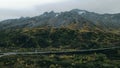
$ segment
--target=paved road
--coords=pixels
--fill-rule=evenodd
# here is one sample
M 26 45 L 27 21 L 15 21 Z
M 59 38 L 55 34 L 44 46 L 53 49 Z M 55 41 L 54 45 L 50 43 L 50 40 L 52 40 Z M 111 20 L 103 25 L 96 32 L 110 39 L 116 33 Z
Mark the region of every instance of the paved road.
M 120 47 L 113 47 L 109 48 L 105 48 L 95 49 L 81 50 L 69 51 L 52 51 L 38 52 L 10 52 L 4 53 L 0 53 L 0 57 L 11 55 L 22 55 L 35 54 L 42 54 L 40 55 L 44 54 L 42 55 L 55 54 L 59 54 L 57 55 L 62 54 L 84 54 L 97 53 L 116 53 L 119 48 L 120 51 Z

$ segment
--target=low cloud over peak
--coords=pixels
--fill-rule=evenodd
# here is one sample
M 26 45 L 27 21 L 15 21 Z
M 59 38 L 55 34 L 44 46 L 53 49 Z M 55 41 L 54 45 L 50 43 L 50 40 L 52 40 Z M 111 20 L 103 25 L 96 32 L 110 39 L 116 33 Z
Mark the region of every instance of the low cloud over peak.
M 15 18 L 23 16 L 35 16 L 47 11 L 51 11 L 52 10 L 58 12 L 64 11 L 68 11 L 72 9 L 81 9 L 90 11 L 100 13 L 120 13 L 120 7 L 119 9 L 120 4 L 120 0 L 0 0 L 0 20 L 2 20 L 10 18 Z

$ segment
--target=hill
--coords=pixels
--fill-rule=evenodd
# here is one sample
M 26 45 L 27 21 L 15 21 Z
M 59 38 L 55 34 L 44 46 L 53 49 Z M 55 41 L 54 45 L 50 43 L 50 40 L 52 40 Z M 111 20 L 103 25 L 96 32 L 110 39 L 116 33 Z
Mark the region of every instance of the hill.
M 84 29 L 80 30 L 77 29 L 75 30 L 67 28 L 36 28 L 28 29 L 24 28 L 26 29 L 9 30 L 5 31 L 1 31 L 0 36 L 0 47 L 11 48 L 53 48 L 70 49 L 86 49 L 97 48 L 110 47 L 115 46 L 119 46 L 120 42 L 119 43 L 120 39 L 120 35 L 118 34 L 107 32 L 96 30 L 93 31 L 92 29 L 91 31 L 89 30 Z

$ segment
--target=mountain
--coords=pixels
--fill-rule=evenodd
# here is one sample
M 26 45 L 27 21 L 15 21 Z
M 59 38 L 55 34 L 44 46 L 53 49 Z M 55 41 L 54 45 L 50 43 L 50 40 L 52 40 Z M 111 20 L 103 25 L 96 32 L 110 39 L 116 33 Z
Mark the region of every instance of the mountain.
M 84 18 L 90 21 L 94 22 L 94 24 L 98 25 L 105 28 L 120 28 L 120 13 L 116 14 L 100 14 L 92 12 L 89 12 L 84 10 L 80 10 L 76 9 L 77 10 L 71 10 L 74 12 L 78 13 Z
M 108 29 L 120 29 L 120 13 L 116 14 L 100 14 L 92 12 L 86 11 L 87 10 L 72 9 L 74 10 L 64 12 L 56 13 L 54 11 L 48 12 L 46 12 L 41 15 L 33 17 L 29 18 L 31 17 L 25 17 L 27 18 L 22 17 L 18 19 L 13 19 L 5 20 L 0 22 L 0 30 L 5 29 L 9 29 L 24 28 L 32 28 L 41 27 L 50 26 L 58 28 L 61 27 L 66 27 L 70 26 L 74 27 L 73 26 L 77 28 L 81 28 L 85 26 L 89 27 L 90 28 L 95 28 L 93 27 Z

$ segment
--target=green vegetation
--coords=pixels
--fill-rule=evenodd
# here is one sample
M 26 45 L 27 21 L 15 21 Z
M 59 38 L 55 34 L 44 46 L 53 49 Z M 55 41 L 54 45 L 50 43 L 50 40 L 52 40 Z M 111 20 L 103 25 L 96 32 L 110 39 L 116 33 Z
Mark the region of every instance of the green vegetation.
M 98 54 L 94 53 L 96 54 L 82 55 L 74 55 L 76 54 L 70 55 L 53 55 L 55 54 L 47 55 L 19 55 L 13 56 L 15 55 L 2 57 L 0 59 L 0 67 L 3 68 L 97 68 L 95 67 L 100 68 L 120 68 L 120 60 L 119 56 L 117 56 L 119 57 L 115 56 L 119 54 L 116 54 L 109 56 L 105 54 Z
M 0 68 L 120 68 L 120 50 L 118 49 L 108 49 L 112 47 L 116 47 L 120 46 L 120 19 L 119 14 L 99 14 L 92 12 L 88 12 L 83 10 L 85 14 L 78 14 L 82 10 L 75 9 L 70 11 L 58 13 L 51 12 L 47 12 L 39 16 L 16 19 L 11 19 L 3 21 L 0 22 Z M 66 53 L 59 55 L 54 53 L 50 54 L 39 54 L 36 52 L 41 52 L 48 53 L 53 52 L 53 51 L 58 53 L 59 52 L 64 52 Z M 88 52 L 78 53 L 73 53 L 73 51 L 79 51 L 77 50 L 86 51 Z M 70 51 L 69 56 L 66 52 Z M 98 51 L 99 47 L 102 50 Z M 103 48 L 106 49 L 107 50 L 103 50 Z M 27 54 L 31 52 L 33 53 L 29 54 Z M 98 50 L 96 51 L 92 51 L 93 50 Z M 15 54 L 16 52 L 16 55 L 12 55 Z M 92 52 L 90 52 L 91 49 Z
M 60 28 L 55 28 L 48 27 L 44 28 L 36 28 L 28 29 L 26 28 L 22 29 L 10 30 L 6 30 L 0 31 L 0 48 L 1 52 L 5 52 L 20 51 L 24 52 L 25 51 L 36 51 L 34 50 L 41 51 L 70 51 L 75 50 L 90 49 L 94 49 L 108 47 L 119 46 L 120 42 L 120 34 L 114 32 L 110 32 L 99 30 L 98 29 L 92 30 L 86 29 L 86 26 L 84 29 L 80 29 L 64 28 L 66 27 Z M 0 68 L 97 68 L 120 68 L 120 52 L 119 49 L 117 54 L 109 54 L 111 53 L 105 54 L 96 53 L 90 54 L 82 54 L 60 55 L 51 54 L 47 55 L 34 54 L 32 55 L 14 55 L 4 56 L 0 57 Z
M 65 48 L 70 49 L 85 49 L 98 48 L 114 46 L 119 46 L 120 42 L 119 43 L 120 39 L 120 35 L 118 34 L 113 33 L 109 32 L 102 31 L 98 30 L 86 30 L 80 29 L 82 30 L 77 30 L 65 28 L 36 28 L 34 29 L 26 29 L 18 30 L 20 29 L 13 30 L 1 31 L 0 34 L 0 47 L 5 48 L 56 48 L 67 49 Z

